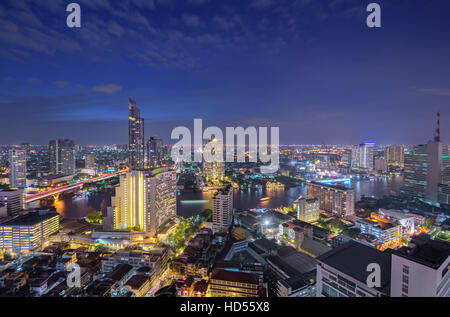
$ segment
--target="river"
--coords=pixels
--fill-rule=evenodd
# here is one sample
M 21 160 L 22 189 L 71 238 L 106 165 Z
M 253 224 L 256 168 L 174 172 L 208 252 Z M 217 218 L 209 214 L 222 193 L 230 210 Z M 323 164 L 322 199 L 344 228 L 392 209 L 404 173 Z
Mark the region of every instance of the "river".
M 276 208 L 282 206 L 289 206 L 301 195 L 306 196 L 306 185 L 295 187 L 284 190 L 276 189 L 262 189 L 234 190 L 234 207 L 238 210 L 242 210 L 256 208 Z M 77 196 L 67 195 L 60 200 L 55 201 L 53 205 L 60 214 L 65 218 L 74 219 L 81 218 L 94 211 L 102 210 L 106 214 L 106 209 L 111 203 L 111 195 L 113 191 L 97 193 L 95 192 L 85 193 Z M 396 195 L 403 184 L 403 176 L 390 176 L 388 177 L 379 177 L 373 180 L 354 180 L 346 185 L 355 188 L 356 202 L 362 195 L 378 198 L 394 193 Z M 212 209 L 212 192 L 190 192 L 178 194 L 177 205 L 177 212 L 179 216 L 188 217 L 207 208 Z M 269 197 L 270 199 L 261 201 L 262 197 Z

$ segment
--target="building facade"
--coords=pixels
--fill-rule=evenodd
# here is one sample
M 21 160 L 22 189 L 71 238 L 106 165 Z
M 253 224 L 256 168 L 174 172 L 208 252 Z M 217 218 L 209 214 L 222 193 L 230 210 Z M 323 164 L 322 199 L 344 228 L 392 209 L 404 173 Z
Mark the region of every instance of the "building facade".
M 155 136 L 153 136 L 148 140 L 147 145 L 147 164 L 149 168 L 156 168 L 161 167 L 162 163 L 163 153 L 163 140 Z
M 19 211 L 23 210 L 23 192 L 20 188 L 16 190 L 1 190 L 0 193 L 0 202 L 6 205 L 7 211 L 7 215 L 11 217 L 15 216 L 17 215 Z
M 10 168 L 9 175 L 10 187 L 13 188 L 22 189 L 26 187 L 27 166 L 26 161 L 26 150 L 9 150 L 9 170 Z
M 233 211 L 233 189 L 230 185 L 218 191 L 216 195 L 213 198 L 213 213 L 212 217 L 213 221 L 213 231 L 216 232 L 227 232 L 227 231 L 231 224 L 232 215 Z
M 50 173 L 57 175 L 59 174 L 72 175 L 76 173 L 76 161 L 75 144 L 73 140 L 65 139 L 51 140 L 49 144 L 50 166 Z
M 390 145 L 392 146 L 387 146 L 385 149 L 385 159 L 388 165 L 388 166 L 392 166 L 403 167 L 404 165 L 404 148 L 403 146 L 395 145 Z
M 297 218 L 300 220 L 307 222 L 313 222 L 318 220 L 319 219 L 319 215 L 320 203 L 319 199 L 307 199 L 303 198 L 298 200 L 297 207 Z
M 10 252 L 18 254 L 29 254 L 42 247 L 49 237 L 51 235 L 59 230 L 59 222 L 60 216 L 55 213 L 51 213 L 33 212 L 13 219 L 1 224 L 0 225 L 0 249 L 6 252 Z
M 355 190 L 351 188 L 347 188 L 342 186 L 335 186 L 327 184 L 313 182 L 307 183 L 307 199 L 318 199 L 320 204 L 320 209 L 343 217 L 349 216 L 354 214 L 355 194 Z
M 129 149 L 128 147 L 129 155 L 129 167 L 132 169 L 139 170 L 145 168 L 145 152 L 144 129 L 144 120 L 145 119 L 141 118 L 140 109 L 136 105 L 136 101 L 129 98 L 128 102 L 129 112 Z
M 374 143 L 363 143 L 352 148 L 352 158 L 351 167 L 355 169 L 365 170 L 372 171 L 374 167 Z
M 106 220 L 111 222 L 112 229 L 117 230 L 125 230 L 144 231 L 154 236 L 160 226 L 168 220 L 176 215 L 176 173 L 173 171 L 164 170 L 155 172 L 133 171 L 121 176 L 120 184 L 116 189 L 115 195 L 112 199 L 112 207 L 108 207 L 108 215 Z

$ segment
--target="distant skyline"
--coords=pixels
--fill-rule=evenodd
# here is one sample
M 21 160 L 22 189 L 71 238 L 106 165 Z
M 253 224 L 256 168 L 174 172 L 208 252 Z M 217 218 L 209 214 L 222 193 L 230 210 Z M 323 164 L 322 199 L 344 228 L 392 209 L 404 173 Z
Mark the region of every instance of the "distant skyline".
M 192 127 L 194 118 L 202 118 L 205 126 L 257 126 L 280 126 L 280 143 L 288 144 L 358 144 L 370 139 L 379 144 L 422 144 L 433 138 L 437 111 L 441 112 L 441 138 L 444 143 L 450 144 L 450 23 L 450 2 L 445 0 L 426 1 L 420 0 L 376 1 L 382 6 L 382 29 L 369 29 L 365 24 L 367 4 L 375 1 L 347 0 L 184 0 L 123 0 L 119 1 L 97 0 L 41 0 L 27 1 L 5 0 L 0 3 L 0 144 L 48 144 L 50 139 L 71 138 L 78 144 L 128 144 L 128 97 L 135 99 L 145 121 L 145 139 L 157 134 L 168 144 L 175 143 L 170 137 L 171 130 L 178 126 Z M 71 2 L 78 2 L 82 9 L 82 29 L 67 29 L 65 6 Z

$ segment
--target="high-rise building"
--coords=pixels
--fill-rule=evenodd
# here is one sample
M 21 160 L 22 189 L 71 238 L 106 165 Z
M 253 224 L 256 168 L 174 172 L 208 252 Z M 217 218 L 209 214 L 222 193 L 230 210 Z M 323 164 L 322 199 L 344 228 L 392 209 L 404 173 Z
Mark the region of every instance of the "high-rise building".
M 95 154 L 93 153 L 89 153 L 85 155 L 85 168 L 90 169 L 91 169 L 95 167 Z
M 450 164 L 450 160 L 448 154 L 448 147 L 439 141 L 429 141 L 428 143 L 415 146 L 409 153 L 405 155 L 404 185 L 400 191 L 400 192 L 409 196 L 417 197 L 434 204 L 438 202 L 439 184 L 445 184 L 446 179 L 445 174 Z
M 376 157 L 374 161 L 374 170 L 378 172 L 386 172 L 388 168 L 387 162 L 385 158 L 383 157 Z
M 65 139 L 61 139 L 57 140 L 51 140 L 49 144 L 50 164 L 50 173 L 57 175 L 59 174 L 72 175 L 76 173 L 76 161 L 75 144 L 73 140 Z
M 225 174 L 225 165 L 223 160 L 215 160 L 211 162 L 207 162 L 204 158 L 203 161 L 203 172 L 208 183 L 216 184 L 221 182 L 224 178 Z M 220 153 L 223 153 L 223 149 L 218 148 L 219 144 L 216 139 L 208 140 L 205 144 L 205 146 L 210 145 L 212 155 L 215 155 L 216 151 L 220 151 Z
M 320 205 L 320 209 L 331 213 L 336 214 L 341 217 L 349 216 L 354 214 L 355 192 L 354 188 L 349 188 L 342 186 L 337 186 L 321 183 L 311 182 L 307 184 L 307 199 L 319 199 Z
M 213 198 L 213 213 L 212 217 L 213 221 L 213 232 L 227 232 L 231 224 L 232 215 L 233 211 L 233 189 L 230 185 L 217 192 Z
M 319 219 L 319 214 L 320 204 L 319 199 L 307 199 L 303 198 L 298 200 L 297 207 L 297 218 L 302 221 L 309 222 L 313 222 Z
M 2 251 L 11 252 L 19 254 L 29 254 L 43 246 L 50 236 L 51 235 L 59 230 L 59 221 L 60 217 L 57 213 L 44 211 L 42 212 L 34 212 L 14 218 L 4 223 L 0 224 L 0 248 Z
M 161 167 L 162 163 L 163 153 L 163 140 L 155 136 L 153 136 L 148 140 L 147 145 L 147 163 L 150 168 L 156 168 Z
M 7 208 L 7 212 L 8 216 L 12 217 L 17 215 L 19 211 L 23 210 L 23 192 L 20 188 L 16 190 L 1 190 L 0 193 L 0 202 L 2 202 Z
M 118 230 L 131 230 L 142 231 L 154 236 L 158 228 L 168 220 L 176 215 L 176 172 L 161 169 L 152 172 L 140 171 L 132 171 L 120 177 L 120 184 L 116 189 L 115 195 L 112 199 L 112 207 L 108 207 L 108 215 L 105 222 L 110 222 L 111 229 Z
M 9 166 L 10 170 L 9 174 L 10 186 L 11 188 L 15 188 L 22 189 L 26 187 L 26 176 L 27 172 L 26 157 L 26 150 L 9 150 Z
M 140 114 L 140 109 L 136 106 L 136 102 L 130 98 L 128 99 L 129 111 L 129 168 L 137 170 L 144 169 L 145 159 L 145 152 L 144 129 L 144 120 Z
M 364 143 L 359 145 L 352 148 L 352 158 L 351 167 L 357 169 L 366 170 L 370 171 L 373 170 L 374 164 L 373 158 L 374 156 L 374 143 Z
M 389 166 L 394 166 L 403 167 L 404 165 L 404 147 L 402 146 L 397 145 L 393 145 L 385 148 L 385 158 L 388 165 Z

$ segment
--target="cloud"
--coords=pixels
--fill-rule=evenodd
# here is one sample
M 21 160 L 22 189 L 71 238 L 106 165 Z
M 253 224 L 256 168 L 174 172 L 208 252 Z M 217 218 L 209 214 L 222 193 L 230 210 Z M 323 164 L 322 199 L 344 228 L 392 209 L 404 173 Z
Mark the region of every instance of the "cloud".
M 418 91 L 422 93 L 430 94 L 440 96 L 450 96 L 450 88 L 419 88 Z
M 64 88 L 71 82 L 64 80 L 61 80 L 54 82 L 55 86 L 57 86 L 59 88 Z
M 272 5 L 272 0 L 252 0 L 251 4 L 250 2 L 250 7 L 260 9 L 266 8 Z
M 183 14 L 182 19 L 184 24 L 190 27 L 199 27 L 200 25 L 200 21 L 198 16 L 194 15 L 187 14 Z
M 95 92 L 103 93 L 108 94 L 112 94 L 122 90 L 122 87 L 118 85 L 114 84 L 102 84 L 104 85 L 99 85 L 94 87 L 92 90 Z
M 41 81 L 40 79 L 36 77 L 33 77 L 29 79 L 28 82 L 33 83 L 40 83 Z

